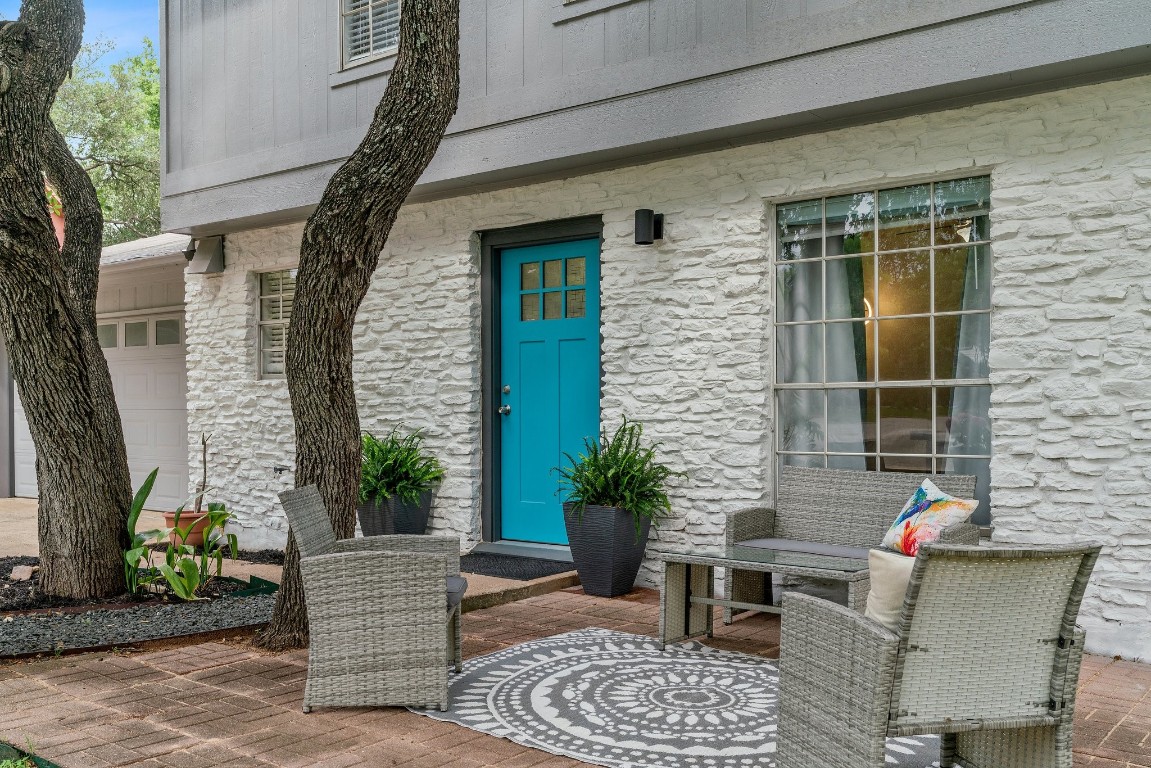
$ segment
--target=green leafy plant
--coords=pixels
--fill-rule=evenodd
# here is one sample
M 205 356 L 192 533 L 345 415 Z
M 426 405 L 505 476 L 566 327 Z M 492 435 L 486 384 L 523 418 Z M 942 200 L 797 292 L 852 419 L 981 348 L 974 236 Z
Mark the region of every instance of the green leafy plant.
M 162 578 L 174 595 L 184 600 L 200 599 L 197 594 L 215 577 L 222 574 L 223 559 L 226 553 L 234 560 L 238 554 L 238 540 L 235 534 L 227 533 L 225 529 L 227 521 L 233 516 L 220 502 L 207 504 L 207 511 L 201 514 L 199 508 L 203 494 L 208 490 L 202 482 L 198 487 L 196 494 L 176 510 L 173 528 L 137 532 L 135 528 L 158 473 L 158 467 L 151 472 L 133 498 L 127 525 L 131 546 L 124 553 L 126 585 L 131 594 L 149 588 Z M 169 544 L 164 554 L 164 563 L 154 568 L 152 564 L 153 549 L 149 546 L 173 535 L 177 541 Z M 194 528 L 203 518 L 209 521 L 203 531 L 204 544 L 199 548 L 186 542 Z M 195 499 L 196 507 L 187 526 L 180 525 L 185 505 Z
M 209 503 L 205 514 L 194 513 L 192 522 L 185 527 L 180 527 L 180 520 L 184 510 L 182 506 L 176 511 L 173 531 L 179 543 L 170 545 L 165 553 L 165 563 L 157 568 L 176 597 L 186 600 L 199 599 L 197 593 L 215 577 L 222 574 L 223 559 L 226 553 L 234 560 L 239 552 L 237 535 L 225 531 L 226 522 L 233 516 L 222 503 Z M 203 531 L 203 544 L 200 548 L 186 543 L 194 526 L 206 517 L 208 522 Z
M 656 450 L 661 443 L 655 443 L 648 447 L 642 446 L 643 425 L 629 420 L 625 416 L 621 425 L 610 439 L 605 430 L 598 440 L 586 438 L 584 451 L 577 460 L 565 453 L 569 466 L 554 469 L 560 475 L 560 489 L 567 491 L 567 501 L 573 505 L 572 510 L 580 521 L 587 505 L 619 508 L 630 512 L 634 515 L 637 537 L 642 533 L 642 520 L 649 517 L 656 526 L 660 518 L 670 514 L 671 506 L 666 490 L 666 482 L 671 476 L 685 477 L 684 473 L 674 471 L 656 461 Z
M 360 503 L 366 503 L 373 497 L 388 499 L 396 495 L 403 504 L 416 504 L 421 495 L 443 479 L 444 471 L 439 461 L 432 455 L 424 452 L 422 444 L 424 439 L 421 429 L 402 437 L 397 428 L 392 430 L 385 438 L 379 439 L 365 431 L 362 436 L 362 468 L 360 494 Z
M 160 528 L 143 532 L 137 532 L 136 527 L 145 503 L 154 485 L 159 469 L 155 468 L 147 477 L 132 499 L 127 523 L 130 545 L 123 555 L 126 581 L 128 592 L 134 595 L 142 586 L 146 587 L 152 583 L 153 577 L 149 576 L 150 571 L 146 571 L 142 582 L 140 564 L 143 560 L 150 569 L 152 551 L 148 545 L 165 536 L 166 532 Z

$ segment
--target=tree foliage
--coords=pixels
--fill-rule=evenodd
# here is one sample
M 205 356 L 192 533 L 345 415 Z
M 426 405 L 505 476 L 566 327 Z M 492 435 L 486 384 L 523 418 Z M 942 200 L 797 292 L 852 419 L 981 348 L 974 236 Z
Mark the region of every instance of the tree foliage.
M 104 67 L 103 62 L 113 50 L 112 42 L 101 40 L 83 46 L 72 69 L 72 76 L 61 86 L 51 113 L 53 121 L 95 186 L 104 217 L 103 245 L 110 245 L 160 233 L 160 86 L 158 61 L 152 41 L 145 38 L 143 52 Z

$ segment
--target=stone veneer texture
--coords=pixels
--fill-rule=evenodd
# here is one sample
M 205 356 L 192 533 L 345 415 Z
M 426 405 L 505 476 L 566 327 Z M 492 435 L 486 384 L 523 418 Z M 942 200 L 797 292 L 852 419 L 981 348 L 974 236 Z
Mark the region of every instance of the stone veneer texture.
M 690 479 L 673 483 L 675 515 L 658 529 L 659 546 L 683 549 L 721 543 L 726 511 L 770 500 L 773 485 L 771 391 L 773 372 L 771 203 L 780 200 L 986 173 L 992 177 L 993 307 L 991 354 L 994 438 L 992 501 L 996 540 L 1007 542 L 1060 542 L 1091 538 L 1105 544 L 1081 617 L 1093 650 L 1151 659 L 1151 106 L 1151 78 L 1143 77 L 793 138 L 407 207 L 400 214 L 363 307 L 354 338 L 361 413 L 366 430 L 422 427 L 448 470 L 434 509 L 436 531 L 458 534 L 465 548 L 480 538 L 480 273 L 477 231 L 585 215 L 603 216 L 602 319 L 603 423 L 614 426 L 622 413 L 643 421 L 671 466 L 687 470 Z M 187 279 L 190 456 L 201 431 L 214 432 L 211 479 L 240 517 L 244 547 L 283 544 L 286 527 L 274 496 L 293 479 L 273 476 L 273 464 L 291 464 L 293 435 L 286 384 L 256 375 L 256 273 L 295 265 L 302 224 L 229 234 L 225 274 Z M 667 214 L 667 239 L 650 248 L 632 244 L 631 212 L 642 206 Z M 640 579 L 652 584 L 659 576 L 649 562 Z

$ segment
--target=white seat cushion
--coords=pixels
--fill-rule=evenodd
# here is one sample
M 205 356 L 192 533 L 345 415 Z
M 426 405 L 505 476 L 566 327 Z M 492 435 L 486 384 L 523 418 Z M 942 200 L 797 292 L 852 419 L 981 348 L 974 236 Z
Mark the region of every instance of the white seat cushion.
M 864 615 L 878 622 L 893 632 L 898 632 L 900 615 L 915 559 L 889 550 L 881 549 L 872 549 L 869 553 L 869 565 L 870 587 Z

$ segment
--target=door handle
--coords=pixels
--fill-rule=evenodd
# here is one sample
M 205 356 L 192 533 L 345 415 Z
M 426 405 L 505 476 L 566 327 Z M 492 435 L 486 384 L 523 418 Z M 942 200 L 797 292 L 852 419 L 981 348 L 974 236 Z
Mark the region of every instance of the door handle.
M 500 406 L 498 410 L 499 414 L 504 415 L 509 415 L 512 409 L 510 405 L 505 404 Z

